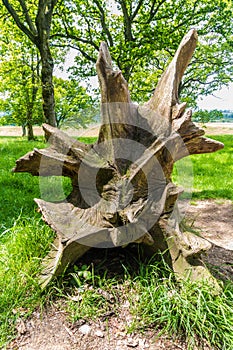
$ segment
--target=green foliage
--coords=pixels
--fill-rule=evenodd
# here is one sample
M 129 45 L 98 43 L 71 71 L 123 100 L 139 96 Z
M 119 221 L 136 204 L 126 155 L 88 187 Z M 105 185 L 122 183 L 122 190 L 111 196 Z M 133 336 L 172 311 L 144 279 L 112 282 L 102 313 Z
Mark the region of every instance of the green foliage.
M 222 111 L 216 110 L 217 109 L 213 110 L 209 110 L 211 111 L 205 110 L 199 110 L 193 113 L 192 119 L 196 122 L 198 122 L 204 124 L 210 122 L 218 121 L 223 119 L 223 115 Z
M 56 119 L 58 127 L 62 126 L 69 127 L 86 127 L 89 123 L 93 122 L 95 116 L 94 101 L 92 97 L 88 95 L 85 88 L 79 85 L 78 81 L 72 80 L 62 80 L 64 79 L 54 77 L 55 93 L 55 107 Z
M 3 60 L 0 63 L 0 91 L 1 95 L 0 102 L 0 113 L 4 115 L 4 123 L 20 125 L 28 128 L 29 139 L 33 139 L 32 128 L 32 124 L 40 124 L 43 120 L 40 75 L 40 62 L 37 50 L 28 39 L 24 37 L 9 23 L 10 27 L 14 33 L 14 37 L 10 42 L 2 43 L 1 52 Z M 1 27 L 4 36 L 6 33 L 6 26 Z
M 145 265 L 141 265 L 140 274 L 132 281 L 130 298 L 131 304 L 131 311 L 135 317 L 131 330 L 139 327 L 143 329 L 147 326 L 153 325 L 154 328 L 162 329 L 162 332 L 167 332 L 173 336 L 183 334 L 187 340 L 189 349 L 193 349 L 197 345 L 203 345 L 204 339 L 209 345 L 219 349 L 231 349 L 233 345 L 233 335 L 232 330 L 233 324 L 232 303 L 233 292 L 232 285 L 227 286 L 224 290 L 221 295 L 216 295 L 210 286 L 201 283 L 197 284 L 186 281 L 176 282 L 174 275 L 168 268 L 165 263 L 161 264 L 152 260 L 150 264 Z
M 51 1 L 49 0 L 45 0 L 34 2 L 22 0 L 19 1 L 15 0 L 10 1 L 8 0 L 3 0 L 0 6 L 1 10 L 3 10 L 3 17 L 2 15 L 3 22 L 9 22 L 14 29 L 18 28 L 21 35 L 23 34 L 23 38 L 27 38 L 35 49 L 37 49 L 40 57 L 41 69 L 41 80 L 43 108 L 44 117 L 47 123 L 53 126 L 56 126 L 55 113 L 54 107 L 55 103 L 54 99 L 53 74 L 54 62 L 50 46 L 50 35 L 53 16 L 53 12 L 58 0 Z M 30 126 L 30 133 L 32 133 L 32 129 Z
M 15 8 L 15 21 L 20 29 L 17 34 L 22 40 L 15 39 L 16 27 L 12 17 L 7 16 L 6 7 L 12 16 L 8 1 L 4 1 L 0 5 L 3 16 L 1 20 L 0 40 L 4 47 L 1 51 L 3 64 L 8 61 L 8 54 L 12 49 L 12 42 L 16 41 L 19 49 L 28 44 L 22 35 L 22 31 L 42 54 L 43 48 L 47 47 L 48 53 L 47 69 L 54 57 L 56 64 L 63 64 L 69 48 L 76 49 L 78 53 L 75 59 L 75 65 L 71 68 L 74 79 L 84 79 L 96 75 L 95 64 L 97 57 L 100 42 L 104 40 L 108 43 L 114 62 L 122 71 L 129 84 L 133 100 L 140 102 L 147 100 L 151 95 L 159 78 L 172 58 L 182 38 L 190 28 L 197 28 L 199 35 L 199 43 L 192 60 L 179 87 L 179 95 L 191 105 L 196 105 L 196 100 L 199 95 L 207 95 L 232 81 L 232 65 L 231 61 L 232 45 L 232 0 L 220 0 L 213 2 L 212 0 L 168 1 L 157 2 L 149 0 L 114 0 L 109 2 L 76 0 L 59 2 L 55 1 L 51 4 L 46 0 L 42 2 L 34 2 L 13 0 L 9 3 Z M 43 37 L 39 21 L 44 12 L 40 10 L 47 6 L 49 12 L 46 30 Z M 66 114 L 66 102 L 57 107 L 57 121 Z M 69 86 L 68 99 L 74 100 L 74 95 Z M 46 72 L 44 53 L 41 61 L 44 66 L 42 73 Z M 84 96 L 85 92 L 78 87 L 77 95 Z M 24 115 L 24 111 L 18 111 L 18 117 Z M 88 111 L 87 120 L 94 114 Z M 79 115 L 78 120 L 85 124 L 83 118 Z M 88 101 L 84 99 L 82 105 Z M 53 96 L 51 85 L 51 97 Z M 43 83 L 43 87 L 48 86 Z
M 135 1 L 135 0 L 103 2 L 96 0 L 73 0 L 72 2 L 66 1 L 58 7 L 59 18 L 54 18 L 53 37 L 58 45 L 67 45 L 67 39 L 72 48 L 77 49 L 76 64 L 73 68 L 73 74 L 84 78 L 95 74 L 94 63 L 97 57 L 99 44 L 103 40 L 107 42 L 114 61 L 122 71 L 129 84 L 133 99 L 139 102 L 148 98 L 155 87 L 158 79 L 173 56 L 182 38 L 190 28 L 197 28 L 199 35 L 199 43 L 193 59 L 180 86 L 180 92 L 183 98 L 194 104 L 197 96 L 209 94 L 223 85 L 232 81 L 232 4 L 231 0 L 219 0 L 214 2 L 210 0 L 170 1 L 162 1 L 158 2 L 145 0 Z

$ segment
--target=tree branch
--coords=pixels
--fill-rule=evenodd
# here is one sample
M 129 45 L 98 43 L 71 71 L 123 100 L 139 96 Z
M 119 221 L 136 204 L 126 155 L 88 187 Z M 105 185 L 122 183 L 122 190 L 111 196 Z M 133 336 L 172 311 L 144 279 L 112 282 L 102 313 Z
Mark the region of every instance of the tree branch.
M 114 46 L 113 39 L 111 34 L 107 26 L 105 18 L 105 13 L 103 8 L 100 4 L 98 0 L 94 0 L 94 2 L 97 6 L 100 12 L 100 19 L 103 30 L 106 34 L 109 41 L 110 46 Z
M 131 19 L 126 6 L 126 2 L 123 0 L 119 0 L 119 3 L 121 6 L 124 18 L 124 24 L 125 40 L 126 42 L 133 41 L 133 38 L 131 24 Z
M 155 0 L 152 3 L 152 5 L 150 11 L 150 16 L 148 21 L 146 22 L 149 23 L 150 23 L 157 13 L 161 5 L 165 2 L 167 1 L 165 0 L 161 0 L 156 7 L 155 9 L 155 6 L 157 1 Z
M 75 45 L 68 44 L 68 48 L 69 47 L 78 51 L 87 59 L 93 62 L 96 62 L 96 59 L 92 57 L 83 50 L 85 49 L 82 49 L 78 46 L 73 46 Z
M 37 31 L 36 28 L 33 23 L 29 14 L 29 12 L 24 0 L 19 0 L 21 6 L 25 17 L 25 19 L 30 29 L 33 34 L 34 35 L 36 36 L 37 35 Z
M 19 17 L 17 13 L 13 7 L 11 5 L 8 0 L 2 0 L 6 8 L 13 18 L 15 22 L 19 29 L 23 31 L 34 44 L 36 43 L 36 37 L 24 24 Z
M 76 42 L 80 42 L 86 44 L 88 44 L 92 46 L 97 50 L 98 50 L 98 47 L 93 41 L 84 39 L 73 34 L 71 34 L 68 32 L 65 33 L 67 34 L 57 33 L 55 34 L 50 37 L 51 38 L 57 38 L 72 39 L 76 41 Z M 58 47 L 62 47 L 62 45 L 55 45 Z M 53 46 L 55 46 L 54 44 Z
M 145 0 L 139 0 L 138 4 L 135 10 L 131 15 L 130 18 L 132 22 L 133 20 L 137 15 L 144 1 Z

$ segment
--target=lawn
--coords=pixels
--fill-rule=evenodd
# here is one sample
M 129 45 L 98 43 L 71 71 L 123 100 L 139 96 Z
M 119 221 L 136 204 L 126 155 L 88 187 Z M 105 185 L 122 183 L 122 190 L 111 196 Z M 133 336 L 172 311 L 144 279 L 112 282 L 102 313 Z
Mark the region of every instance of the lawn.
M 151 260 L 149 264 L 144 264 L 140 259 L 136 261 L 137 269 L 132 271 L 131 261 L 125 263 L 124 274 L 120 281 L 114 278 L 107 278 L 105 272 L 101 275 L 100 270 L 92 268 L 88 265 L 76 266 L 69 270 L 63 280 L 55 281 L 47 290 L 42 293 L 37 281 L 37 275 L 41 265 L 41 259 L 45 256 L 54 235 L 51 229 L 43 223 L 41 216 L 37 211 L 33 198 L 39 198 L 41 189 L 39 179 L 28 174 L 15 174 L 11 172 L 17 159 L 35 147 L 39 148 L 46 147 L 42 138 L 35 142 L 28 142 L 20 138 L 14 138 L 0 137 L 1 152 L 0 187 L 1 194 L 0 229 L 0 346 L 4 346 L 15 334 L 15 323 L 19 317 L 27 317 L 36 307 L 44 305 L 58 295 L 66 295 L 68 289 L 71 294 L 87 284 L 92 285 L 94 293 L 90 293 L 89 289 L 82 288 L 82 296 L 80 303 L 69 301 L 66 306 L 72 321 L 82 318 L 97 316 L 107 308 L 105 299 L 94 292 L 101 287 L 116 295 L 119 283 L 121 284 L 120 293 L 124 292 L 130 303 L 130 309 L 135 318 L 131 331 L 140 328 L 145 328 L 151 324 L 158 325 L 169 333 L 181 333 L 189 338 L 191 350 L 196 334 L 199 338 L 204 339 L 217 348 L 228 350 L 233 349 L 233 320 L 232 311 L 233 289 L 232 283 L 225 284 L 222 295 L 215 295 L 204 285 L 195 285 L 183 282 L 178 283 L 165 263 Z M 214 198 L 233 199 L 233 136 L 229 135 L 213 137 L 225 144 L 225 148 L 217 153 L 191 156 L 194 178 L 194 186 L 192 193 L 193 199 Z M 69 183 L 64 182 L 64 193 L 69 190 Z M 81 141 L 89 142 L 95 140 L 86 138 Z M 57 180 L 51 179 L 52 183 Z
M 209 136 L 212 138 L 225 144 L 223 149 L 217 152 L 213 153 L 194 155 L 177 162 L 175 166 L 173 181 L 185 188 L 188 194 L 189 198 L 193 198 L 195 200 L 212 198 L 213 199 L 228 199 L 233 200 L 233 135 L 221 135 L 219 136 Z
M 193 198 L 197 199 L 214 198 L 222 198 L 229 199 L 233 200 L 233 135 L 223 135 L 219 136 L 212 136 L 212 138 L 223 143 L 224 143 L 225 147 L 221 150 L 215 153 L 212 153 L 200 155 L 193 155 L 191 158 L 193 166 L 194 177 L 194 181 Z

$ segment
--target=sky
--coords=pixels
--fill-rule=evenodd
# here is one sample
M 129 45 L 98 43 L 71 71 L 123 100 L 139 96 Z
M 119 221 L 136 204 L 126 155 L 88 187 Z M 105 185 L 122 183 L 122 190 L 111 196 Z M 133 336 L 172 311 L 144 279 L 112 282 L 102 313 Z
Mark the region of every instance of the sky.
M 215 109 L 222 110 L 229 110 L 233 111 L 233 83 L 231 83 L 228 87 L 224 87 L 218 91 L 217 91 L 213 93 L 215 94 L 204 97 L 198 99 L 198 107 L 201 109 L 211 110 Z

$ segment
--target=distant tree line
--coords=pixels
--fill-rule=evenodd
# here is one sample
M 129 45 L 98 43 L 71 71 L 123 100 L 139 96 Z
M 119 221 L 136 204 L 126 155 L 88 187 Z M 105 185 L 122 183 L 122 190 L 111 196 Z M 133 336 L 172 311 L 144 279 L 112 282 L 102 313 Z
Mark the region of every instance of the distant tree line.
M 230 121 L 228 122 L 233 122 L 233 111 L 227 110 L 220 110 L 214 109 L 214 110 L 207 111 L 209 110 L 198 110 L 193 114 L 192 119 L 197 122 L 203 123 L 222 121 L 220 122 L 225 122 Z
M 233 111 L 227 110 L 223 110 L 221 111 L 223 114 L 223 121 L 228 122 L 233 122 Z

